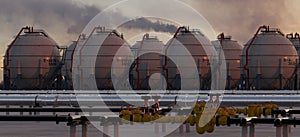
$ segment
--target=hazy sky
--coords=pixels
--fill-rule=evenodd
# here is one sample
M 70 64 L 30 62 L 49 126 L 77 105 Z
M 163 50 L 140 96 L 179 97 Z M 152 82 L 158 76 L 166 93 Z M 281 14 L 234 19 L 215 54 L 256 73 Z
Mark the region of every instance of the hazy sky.
M 89 21 L 91 19 L 100 12 L 111 5 L 121 1 L 122 0 L 0 0 L 0 46 L 1 44 L 0 53 L 3 57 L 7 46 L 11 42 L 21 27 L 28 25 L 44 29 L 57 41 L 59 45 L 68 45 L 79 36 L 78 35 Z M 279 27 L 285 33 L 300 32 L 300 0 L 234 0 L 180 0 L 183 2 L 188 4 L 195 9 L 205 17 L 217 33 L 224 32 L 227 34 L 231 35 L 242 44 L 251 38 L 256 30 L 260 25 L 270 25 L 273 27 Z M 131 12 L 143 12 L 132 9 L 132 10 L 117 16 L 125 16 Z M 171 13 L 165 12 L 160 14 L 173 14 Z M 0 81 L 2 78 L 2 69 L 0 75 Z M 141 8 L 146 10 L 148 7 L 141 7 Z M 157 7 L 161 6 L 158 2 Z M 156 12 L 154 8 L 152 12 Z M 140 0 L 141 2 L 146 0 Z

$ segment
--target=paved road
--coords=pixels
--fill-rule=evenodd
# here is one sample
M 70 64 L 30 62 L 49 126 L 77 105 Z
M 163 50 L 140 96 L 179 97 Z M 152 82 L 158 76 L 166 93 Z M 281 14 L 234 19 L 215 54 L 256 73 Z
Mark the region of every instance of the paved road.
M 0 122 L 0 137 L 69 137 L 69 128 L 63 123 L 56 125 L 55 123 L 35 122 Z M 208 134 L 200 135 L 196 133 L 194 127 L 191 128 L 191 133 L 185 133 L 184 135 L 180 135 L 177 129 L 167 137 L 179 137 L 183 136 L 194 137 L 237 137 L 241 136 L 241 128 L 236 126 L 230 127 L 217 127 L 214 133 Z M 154 125 L 147 125 L 146 123 L 145 127 L 141 126 L 136 128 L 130 128 L 130 126 L 124 126 L 126 125 L 121 126 L 121 137 L 133 137 L 137 136 L 142 137 L 146 136 L 153 136 L 151 137 L 160 136 L 154 134 Z M 256 128 L 256 137 L 275 137 L 275 128 L 271 125 L 258 125 Z M 90 124 L 88 133 L 90 137 L 102 137 L 102 133 Z M 298 137 L 300 134 L 300 128 L 292 128 L 291 137 Z M 81 128 L 82 127 L 78 126 L 77 131 L 77 137 L 81 137 Z M 146 125 L 149 127 L 145 129 Z M 111 133 L 113 132 L 111 128 Z

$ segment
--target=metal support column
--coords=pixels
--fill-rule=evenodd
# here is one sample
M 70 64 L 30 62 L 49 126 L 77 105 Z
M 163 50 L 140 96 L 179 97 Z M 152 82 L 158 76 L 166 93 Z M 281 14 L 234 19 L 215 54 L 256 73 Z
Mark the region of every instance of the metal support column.
M 82 126 L 82 137 L 88 137 L 88 123 L 83 123 Z
M 114 125 L 114 137 L 120 137 L 120 130 L 119 123 L 117 121 Z
M 9 115 L 11 113 L 7 112 L 6 111 L 6 115 Z M 9 105 L 6 105 L 6 108 L 9 108 Z
M 276 137 L 282 137 L 282 126 L 276 126 Z
M 159 134 L 159 123 L 155 123 L 154 126 L 154 130 L 155 134 Z
M 184 133 L 184 125 L 182 123 L 179 128 L 179 132 L 182 136 Z
M 250 127 L 249 137 L 256 137 L 255 130 L 255 125 L 253 124 L 251 124 Z
M 180 81 L 179 76 L 180 78 L 180 72 L 179 74 L 178 69 L 175 77 L 176 79 L 176 90 L 180 90 Z
M 190 124 L 188 123 L 185 124 L 186 128 L 186 132 L 189 133 L 190 131 Z
M 283 137 L 289 137 L 289 130 L 288 125 L 283 125 Z
M 282 73 L 283 72 L 282 68 L 283 70 L 282 65 L 282 59 L 279 59 L 279 74 L 280 86 L 280 90 L 284 89 L 283 88 L 283 76 Z
M 162 123 L 162 132 L 165 133 L 167 129 L 167 127 L 166 123 Z
M 227 65 L 227 88 L 230 89 L 231 89 L 231 78 L 229 68 L 230 68 L 230 64 L 228 62 Z
M 248 137 L 248 126 L 247 125 L 243 125 L 242 128 L 242 136 L 240 137 Z
M 70 137 L 76 137 L 76 125 L 75 124 L 71 124 L 70 127 Z
M 106 124 L 104 124 L 103 129 L 103 137 L 109 137 L 108 133 L 109 135 L 109 126 L 106 122 Z
M 41 63 L 41 59 L 39 59 L 38 63 L 39 77 L 39 89 L 42 90 L 43 88 L 43 75 Z
M 199 90 L 203 89 L 202 88 L 202 80 L 201 77 L 202 79 L 201 73 L 201 71 L 200 64 L 201 66 L 200 62 L 201 64 L 200 59 L 198 59 L 197 66 L 199 78 Z
M 20 112 L 20 115 L 23 116 L 23 112 Z M 20 107 L 22 110 L 23 106 L 23 105 L 21 105 Z

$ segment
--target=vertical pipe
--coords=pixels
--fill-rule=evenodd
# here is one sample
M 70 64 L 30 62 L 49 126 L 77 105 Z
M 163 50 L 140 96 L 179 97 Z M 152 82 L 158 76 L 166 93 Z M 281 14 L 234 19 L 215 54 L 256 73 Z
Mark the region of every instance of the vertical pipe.
M 249 136 L 252 137 L 256 137 L 255 130 L 255 126 L 256 125 L 252 124 L 250 126 L 250 131 Z
M 166 47 L 164 51 L 165 55 L 164 61 L 163 68 L 165 71 L 166 81 L 168 87 L 169 79 L 169 74 L 167 66 L 168 62 L 168 57 L 167 53 L 168 55 L 168 50 L 169 48 L 172 44 L 174 40 L 182 29 L 186 30 L 184 31 L 189 31 L 186 27 L 182 26 L 184 27 L 179 27 L 175 33 L 173 37 L 168 44 L 167 46 L 166 44 Z
M 242 128 L 242 136 L 240 137 L 248 137 L 248 126 L 247 125 L 243 125 Z
M 276 137 L 282 137 L 282 126 L 276 126 Z
M 87 127 L 88 124 L 87 123 L 83 123 L 82 126 L 82 137 L 88 137 L 88 125 Z
M 260 30 L 264 28 L 265 29 L 267 30 L 265 31 L 269 31 L 269 27 L 265 26 L 260 26 L 259 28 L 252 39 L 249 44 L 246 48 L 246 62 L 243 67 L 244 69 L 245 71 L 246 69 L 246 80 L 245 78 L 246 82 L 246 87 L 249 91 L 250 89 L 250 78 L 249 73 L 250 75 L 249 69 L 249 65 L 248 67 L 249 61 L 249 51 L 254 42 L 257 37 L 259 32 L 260 32 Z

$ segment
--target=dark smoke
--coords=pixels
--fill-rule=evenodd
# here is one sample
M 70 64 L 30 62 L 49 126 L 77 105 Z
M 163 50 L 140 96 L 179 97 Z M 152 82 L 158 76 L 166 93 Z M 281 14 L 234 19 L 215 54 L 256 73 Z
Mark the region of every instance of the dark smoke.
M 127 22 L 121 26 L 120 26 L 121 28 L 132 29 L 139 29 L 148 31 L 152 31 L 152 30 L 156 32 L 166 32 L 171 34 L 175 33 L 178 27 L 175 25 L 163 22 L 161 20 L 157 20 L 153 21 L 149 19 L 145 18 L 137 18 L 139 19 L 132 20 L 128 22 Z
M 288 11 L 288 7 L 286 5 L 286 1 L 280 0 L 263 0 L 265 1 L 257 0 L 183 0 L 188 3 L 197 10 L 210 22 L 217 32 L 225 32 L 225 33 L 233 36 L 233 38 L 237 39 L 244 43 L 251 38 L 259 26 L 264 25 L 269 25 L 272 27 L 279 27 L 284 30 L 288 23 L 292 22 L 293 19 Z M 290 17 L 287 21 L 286 17 Z
M 97 7 L 85 5 L 77 2 L 73 2 L 70 0 L 0 0 L 0 16 L 5 19 L 3 20 L 9 23 L 14 23 L 19 22 L 22 20 L 31 20 L 29 23 L 33 23 L 33 25 L 50 26 L 57 24 L 65 24 L 66 29 L 69 34 L 80 33 L 85 25 L 97 14 L 101 11 Z M 22 24 L 25 25 L 32 25 L 30 24 Z

